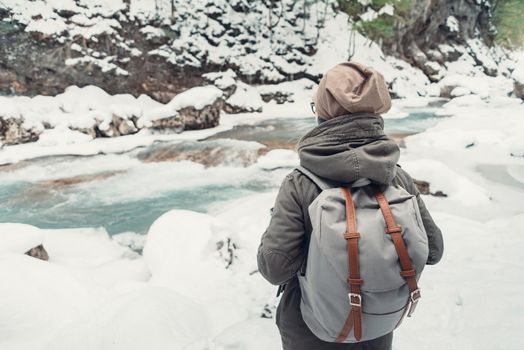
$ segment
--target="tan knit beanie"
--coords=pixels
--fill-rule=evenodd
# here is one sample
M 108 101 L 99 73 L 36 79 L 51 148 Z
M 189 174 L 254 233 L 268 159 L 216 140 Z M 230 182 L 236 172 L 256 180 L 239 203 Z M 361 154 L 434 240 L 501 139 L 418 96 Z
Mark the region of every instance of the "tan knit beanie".
M 317 116 L 324 119 L 331 119 L 345 114 L 365 112 L 381 114 L 387 112 L 391 107 L 391 98 L 383 76 L 378 72 L 372 68 L 356 62 L 343 62 L 328 70 L 321 80 L 314 98 Z

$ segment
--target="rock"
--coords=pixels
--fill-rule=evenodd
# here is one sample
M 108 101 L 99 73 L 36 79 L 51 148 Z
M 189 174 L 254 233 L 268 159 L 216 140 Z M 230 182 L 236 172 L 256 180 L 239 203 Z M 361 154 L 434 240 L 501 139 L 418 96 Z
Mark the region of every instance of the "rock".
M 414 183 L 419 191 L 420 193 L 425 195 L 430 194 L 430 186 L 429 182 L 426 181 L 413 179 Z
M 206 106 L 201 109 L 198 109 L 192 106 L 184 108 L 178 111 L 181 118 L 184 126 L 184 130 L 192 130 L 209 128 L 214 127 L 219 125 L 220 112 L 223 107 L 223 100 L 220 98 L 214 101 L 211 105 Z
M 522 65 L 521 65 L 513 71 L 512 76 L 514 80 L 514 87 L 513 92 L 515 96 L 524 100 L 524 66 Z
M 246 167 L 254 164 L 266 148 L 261 145 L 242 141 L 218 139 L 220 140 L 198 141 L 190 141 L 171 144 L 159 144 L 151 146 L 137 154 L 137 158 L 144 162 L 186 161 L 190 161 L 204 165 L 205 167 L 228 166 L 242 166 Z
M 208 82 L 214 85 L 223 91 L 224 95 L 224 99 L 227 99 L 234 94 L 237 88 L 237 75 L 233 70 L 229 69 L 224 72 L 215 72 L 203 74 L 202 77 Z
M 177 133 L 181 133 L 184 129 L 184 122 L 181 116 L 177 113 L 172 116 L 158 119 L 152 121 L 150 128 L 159 131 L 167 131 Z
M 520 98 L 524 100 L 524 83 L 522 83 L 518 81 L 515 80 L 514 83 L 514 89 L 513 91 L 516 97 Z
M 42 244 L 41 244 L 37 246 L 33 248 L 32 248 L 28 251 L 25 254 L 30 256 L 41 260 L 48 261 L 49 259 L 48 253 L 47 252 L 43 246 Z
M 445 61 L 450 62 L 459 58 L 461 54 L 453 47 L 469 45 L 468 41 L 472 39 L 480 39 L 483 45 L 489 46 L 493 43 L 496 32 L 491 21 L 492 15 L 490 2 L 486 1 L 458 0 L 415 0 L 411 2 L 409 20 L 399 23 L 392 37 L 384 40 L 383 46 L 384 52 L 404 59 L 423 70 L 433 82 L 438 78 L 432 73 L 433 69 L 426 67 L 428 59 L 441 63 Z M 496 73 L 490 63 L 479 60 L 478 64 L 482 66 L 487 74 L 492 74 Z M 480 57 L 476 48 L 470 52 L 473 56 Z
M 234 94 L 227 99 L 224 104 L 223 110 L 227 113 L 234 114 L 239 113 L 262 112 L 262 100 L 260 95 L 256 89 L 244 83 L 239 82 L 235 90 Z
M 4 144 L 9 145 L 21 143 L 32 142 L 38 140 L 38 135 L 42 132 L 35 129 L 26 130 L 23 126 L 23 118 L 9 118 L 5 119 L 0 116 L 0 139 Z
M 431 193 L 431 195 L 438 197 L 447 197 L 448 195 L 439 190 L 434 193 Z
M 447 194 L 446 194 L 439 190 L 433 193 L 430 190 L 430 183 L 426 181 L 414 179 L 414 183 L 421 194 L 426 195 L 431 195 L 437 197 L 447 197 Z
M 112 119 L 110 123 L 102 123 L 98 125 L 98 130 L 100 130 L 101 135 L 107 137 L 113 137 L 126 135 L 131 134 L 138 132 L 138 129 L 132 120 L 125 119 L 120 117 L 113 114 Z
M 261 97 L 263 101 L 267 103 L 267 102 L 274 101 L 278 104 L 283 104 L 289 102 L 294 102 L 293 97 L 293 93 L 291 92 L 277 91 L 269 92 L 270 91 L 261 93 Z
M 234 262 L 238 260 L 237 252 L 237 245 L 230 237 L 226 237 L 216 242 L 216 248 L 219 254 L 220 259 L 224 262 L 225 269 L 228 269 Z

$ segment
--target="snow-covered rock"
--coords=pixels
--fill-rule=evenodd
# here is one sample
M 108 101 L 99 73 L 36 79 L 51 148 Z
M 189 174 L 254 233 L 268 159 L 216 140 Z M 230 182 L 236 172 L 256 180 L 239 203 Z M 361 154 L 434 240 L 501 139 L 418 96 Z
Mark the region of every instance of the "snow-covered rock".
M 173 129 L 177 131 L 207 128 L 217 126 L 219 122 L 220 112 L 223 103 L 222 96 L 224 92 L 212 85 L 191 88 L 177 95 L 167 104 L 147 112 L 138 120 L 137 125 L 140 127 L 148 127 L 156 129 Z
M 520 98 L 524 100 L 524 62 L 520 62 L 519 66 L 515 68 L 515 69 L 512 74 L 512 76 L 514 80 L 514 89 L 513 91 L 516 97 Z
M 204 298 L 209 298 L 208 288 L 217 288 L 219 284 L 228 282 L 231 277 L 229 272 L 226 268 L 235 262 L 236 247 L 231 232 L 225 225 L 209 215 L 185 210 L 171 210 L 160 217 L 150 227 L 144 250 L 144 258 L 152 274 L 152 284 L 171 286 L 183 294 L 198 300 Z
M 254 112 L 262 112 L 262 99 L 256 88 L 250 86 L 244 83 L 239 82 L 236 87 L 235 92 L 225 101 L 224 108 L 225 112 L 233 114 L 237 113 Z
M 23 254 L 29 251 L 29 250 L 42 244 L 44 239 L 44 236 L 40 229 L 34 226 L 20 223 L 0 223 L 0 253 L 9 252 Z

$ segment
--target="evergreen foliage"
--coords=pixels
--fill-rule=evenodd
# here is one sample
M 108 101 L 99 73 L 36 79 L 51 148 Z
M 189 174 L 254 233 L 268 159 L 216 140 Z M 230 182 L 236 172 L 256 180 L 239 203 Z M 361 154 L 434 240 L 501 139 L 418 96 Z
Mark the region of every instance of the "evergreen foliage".
M 492 0 L 493 12 L 493 18 L 494 24 L 497 30 L 496 42 L 501 45 L 511 48 L 515 48 L 524 45 L 524 0 Z

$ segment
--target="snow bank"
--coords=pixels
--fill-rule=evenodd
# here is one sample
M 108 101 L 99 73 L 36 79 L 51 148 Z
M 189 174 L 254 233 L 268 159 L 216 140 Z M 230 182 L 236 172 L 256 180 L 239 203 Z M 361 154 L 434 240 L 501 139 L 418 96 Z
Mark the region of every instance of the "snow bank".
M 115 242 L 110 238 L 106 230 L 102 228 L 81 228 L 77 229 L 50 229 L 42 230 L 44 237 L 43 243 L 50 256 L 50 261 L 73 267 L 92 268 L 104 265 L 130 255 L 129 250 Z
M 244 83 L 240 82 L 237 84 L 235 92 L 226 100 L 226 107 L 228 107 L 232 110 L 230 111 L 226 109 L 226 111 L 231 113 L 236 111 L 247 112 L 262 112 L 262 106 L 263 102 L 261 97 L 256 88 L 250 86 Z
M 50 341 L 45 349 L 52 350 L 67 350 L 71 349 L 86 350 L 90 349 L 105 350 L 142 350 L 147 348 L 160 349 L 174 349 L 203 350 L 208 349 L 208 332 L 203 310 L 195 303 L 170 289 L 155 287 L 148 287 L 117 296 L 93 309 L 64 328 L 55 338 Z
M 0 223 L 0 253 L 10 252 L 13 253 L 20 253 L 22 254 L 39 245 L 42 244 L 44 237 L 41 231 L 36 227 L 30 225 L 17 223 Z
M 234 242 L 230 236 L 231 231 L 225 226 L 209 215 L 185 210 L 173 210 L 164 214 L 151 225 L 144 249 L 144 258 L 152 274 L 152 284 L 172 287 L 184 295 L 190 296 L 195 300 L 203 301 L 210 298 L 209 290 L 220 293 L 220 285 L 230 283 L 231 274 L 225 267 L 235 263 L 235 251 Z
M 441 162 L 429 159 L 421 159 L 403 163 L 403 167 L 407 170 L 410 175 L 417 179 L 422 179 L 430 183 L 430 188 L 432 192 L 441 191 L 449 196 L 449 201 L 454 201 L 466 207 L 472 207 L 489 204 L 490 200 L 490 196 L 482 186 L 476 184 L 466 177 L 457 173 Z
M 177 95 L 168 103 L 153 109 L 144 111 L 142 116 L 138 119 L 137 124 L 138 127 L 150 127 L 153 121 L 166 118 L 179 117 L 179 110 L 189 107 L 194 107 L 197 111 L 213 104 L 222 97 L 223 93 L 220 89 L 212 85 L 206 85 L 189 89 Z
M 90 297 L 83 285 L 77 280 L 74 273 L 64 267 L 24 255 L 1 253 L 0 258 L 0 277 L 3 281 L 0 285 L 0 312 L 5 322 L 0 323 L 0 348 L 8 350 L 16 350 L 33 348 L 37 344 L 41 345 L 51 336 L 73 319 L 75 315 L 87 310 L 91 301 Z
M 215 86 L 211 85 L 196 87 L 187 90 L 175 96 L 167 105 L 170 106 L 175 110 L 179 110 L 188 107 L 193 107 L 198 110 L 199 110 L 214 103 L 218 99 L 223 95 L 222 91 Z

